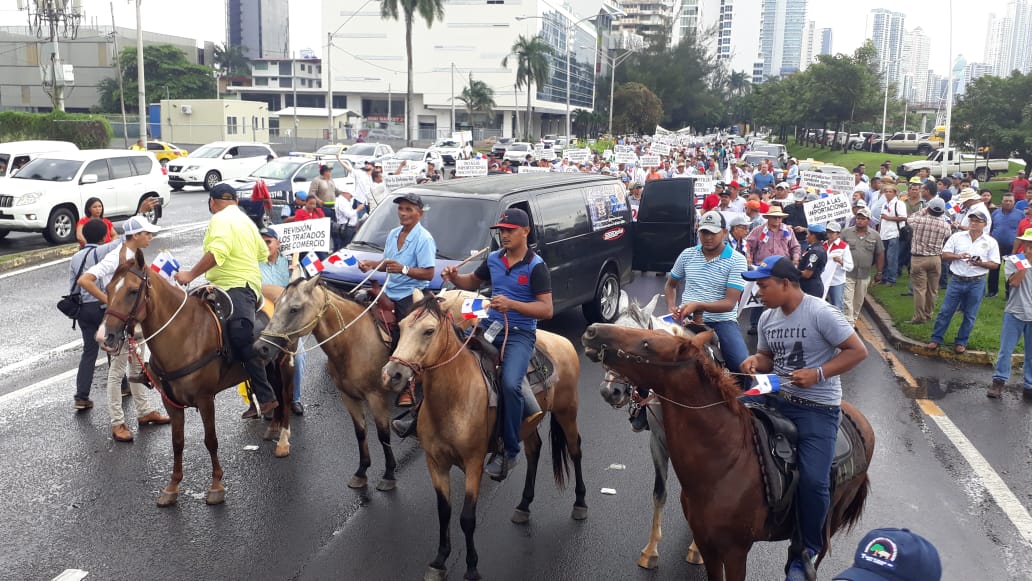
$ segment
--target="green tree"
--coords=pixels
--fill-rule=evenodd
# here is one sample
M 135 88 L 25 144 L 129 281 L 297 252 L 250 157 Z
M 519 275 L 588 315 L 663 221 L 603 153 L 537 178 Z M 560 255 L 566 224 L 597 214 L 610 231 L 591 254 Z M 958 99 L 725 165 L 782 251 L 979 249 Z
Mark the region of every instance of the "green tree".
M 627 83 L 619 86 L 614 96 L 614 130 L 619 133 L 653 134 L 657 126 L 663 117 L 663 104 L 657 95 L 640 83 Z
M 463 88 L 461 94 L 456 98 L 464 103 L 468 112 L 471 126 L 475 127 L 475 114 L 479 113 L 483 113 L 485 117 L 485 122 L 493 113 L 496 104 L 494 98 L 494 90 L 483 81 L 473 79 L 472 74 L 469 74 L 469 84 Z
M 381 0 L 381 17 L 395 20 L 404 19 L 405 28 L 407 71 L 406 110 L 409 114 L 409 120 L 406 124 L 406 143 L 410 145 L 412 141 L 413 105 L 413 63 L 412 32 L 415 16 L 418 13 L 430 28 L 435 21 L 441 21 L 444 17 L 443 0 Z
M 1009 77 L 998 77 L 986 76 L 977 79 L 966 87 L 964 95 L 959 98 L 953 110 L 951 125 L 951 141 L 973 147 L 988 146 L 993 155 L 1008 156 L 1015 155 L 1025 161 L 1027 168 L 1032 168 L 1032 96 L 1032 73 L 1023 75 L 1014 71 Z
M 211 98 L 214 93 L 211 68 L 189 62 L 185 52 L 172 45 L 152 45 L 144 47 L 144 67 L 147 95 L 154 98 L 158 96 L 185 99 Z M 122 50 L 118 56 L 122 72 L 127 111 L 138 113 L 137 101 L 136 97 L 138 92 L 136 51 L 135 47 L 129 47 Z M 101 110 L 105 112 L 115 113 L 120 111 L 120 96 L 117 78 L 105 78 L 99 84 Z
M 526 140 L 531 140 L 531 86 L 535 85 L 540 88 L 547 82 L 550 74 L 550 68 L 548 56 L 552 53 L 551 48 L 541 36 L 534 36 L 529 38 L 521 34 L 511 48 L 511 52 L 502 61 L 502 67 L 508 67 L 510 57 L 515 57 L 517 66 L 516 77 L 516 89 L 527 88 L 526 122 L 524 126 Z
M 214 47 L 213 55 L 214 67 L 219 73 L 219 77 L 250 77 L 251 74 L 246 47 L 224 43 Z

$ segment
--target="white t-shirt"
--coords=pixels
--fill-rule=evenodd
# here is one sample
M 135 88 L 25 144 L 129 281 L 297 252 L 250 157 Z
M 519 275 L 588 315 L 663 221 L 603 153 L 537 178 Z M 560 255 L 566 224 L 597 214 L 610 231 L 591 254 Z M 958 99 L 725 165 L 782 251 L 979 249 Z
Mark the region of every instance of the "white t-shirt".
M 907 213 L 906 204 L 895 197 L 890 203 L 887 199 L 882 207 L 882 216 L 899 217 L 907 218 Z M 882 240 L 884 241 L 898 238 L 900 233 L 900 226 L 905 223 L 882 219 L 880 223 L 879 232 Z
M 1001 260 L 997 241 L 985 232 L 977 240 L 972 240 L 969 232 L 961 231 L 950 236 L 943 248 L 944 253 L 962 254 L 966 253 L 983 261 L 1000 264 Z M 950 265 L 950 271 L 957 276 L 968 277 L 982 276 L 989 272 L 986 268 L 973 265 L 965 260 L 951 260 Z
M 96 264 L 87 269 L 86 273 L 93 275 L 97 279 L 96 283 L 99 288 L 104 289 L 110 283 L 114 273 L 120 265 L 123 260 L 133 259 L 136 253 L 123 244 L 121 246 L 109 252 Z

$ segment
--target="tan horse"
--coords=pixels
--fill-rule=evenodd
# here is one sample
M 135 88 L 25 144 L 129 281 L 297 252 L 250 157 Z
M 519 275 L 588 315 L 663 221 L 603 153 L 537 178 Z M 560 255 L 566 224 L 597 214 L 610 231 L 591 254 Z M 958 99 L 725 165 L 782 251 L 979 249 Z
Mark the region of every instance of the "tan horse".
M 172 422 L 174 466 L 170 482 L 162 491 L 157 502 L 162 508 L 177 503 L 183 473 L 185 407 L 196 407 L 202 418 L 206 445 L 212 461 L 212 480 L 206 496 L 206 503 L 211 505 L 224 503 L 223 470 L 217 457 L 218 445 L 215 428 L 215 395 L 225 389 L 237 385 L 247 378 L 242 365 L 221 356 L 219 350 L 225 349 L 218 321 L 201 299 L 187 297 L 184 290 L 153 274 L 144 259 L 143 252 L 138 250 L 133 261 L 125 262 L 117 269 L 107 288 L 108 306 L 104 324 L 102 348 L 111 353 L 122 349 L 127 329 L 140 325 L 151 352 L 150 367 Z M 293 396 L 293 363 L 282 359 L 267 365 L 266 370 L 280 404 L 266 433 L 266 439 L 272 439 L 279 433 L 275 456 L 282 457 L 289 455 L 289 405 Z M 267 296 L 265 300 L 275 300 L 275 296 Z
M 371 411 L 385 458 L 385 471 L 376 489 L 383 491 L 392 490 L 396 484 L 395 471 L 397 463 L 391 447 L 389 420 L 390 407 L 389 394 L 382 387 L 380 373 L 390 354 L 388 348 L 381 339 L 372 316 L 361 304 L 344 298 L 328 290 L 315 278 L 306 280 L 298 278 L 290 283 L 276 303 L 276 312 L 255 345 L 256 352 L 268 361 L 282 351 L 288 353 L 296 350 L 298 339 L 311 332 L 327 356 L 330 374 L 352 419 L 360 451 L 359 467 L 347 485 L 352 488 L 367 487 L 367 471 L 371 464 L 366 428 L 365 401 Z
M 465 474 L 465 491 L 460 523 L 465 536 L 467 550 L 465 579 L 480 579 L 477 569 L 478 557 L 474 544 L 476 508 L 484 465 L 496 419 L 496 409 L 488 406 L 488 389 L 475 356 L 466 348 L 453 329 L 451 317 L 443 311 L 436 298 L 430 297 L 418 304 L 400 324 L 401 336 L 395 355 L 383 368 L 383 383 L 392 390 L 399 391 L 417 375 L 421 377 L 424 399 L 418 415 L 417 432 L 425 453 L 431 480 L 436 492 L 439 521 L 439 544 L 437 556 L 426 572 L 425 579 L 440 580 L 446 577 L 446 562 L 451 550 L 449 524 L 451 515 L 450 469 L 457 465 Z M 571 516 L 578 521 L 586 518 L 585 489 L 582 475 L 580 438 L 576 422 L 578 399 L 579 360 L 573 345 L 563 337 L 539 330 L 536 345 L 555 362 L 559 376 L 558 384 L 537 398 L 542 410 L 551 412 L 550 427 L 553 475 L 558 487 L 563 488 L 568 474 L 568 459 L 573 458 L 576 498 Z M 537 465 L 543 443 L 535 428 L 524 438 L 527 472 L 522 498 L 511 519 L 518 524 L 527 522 L 534 495 Z

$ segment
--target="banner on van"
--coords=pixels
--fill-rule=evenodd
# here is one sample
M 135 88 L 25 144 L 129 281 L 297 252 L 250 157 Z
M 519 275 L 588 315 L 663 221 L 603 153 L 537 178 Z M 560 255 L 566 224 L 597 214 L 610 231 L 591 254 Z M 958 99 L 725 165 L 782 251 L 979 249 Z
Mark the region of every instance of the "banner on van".
M 330 218 L 321 218 L 313 220 L 307 220 L 299 222 L 271 225 L 270 228 L 276 231 L 280 242 L 280 253 L 286 255 L 315 251 L 330 252 Z
M 485 176 L 488 174 L 487 159 L 477 159 L 461 160 L 456 160 L 456 177 L 470 177 Z
M 617 225 L 626 223 L 627 209 L 626 197 L 627 193 L 623 185 L 618 183 L 596 186 L 587 188 L 587 203 L 592 226 L 594 231 L 602 230 Z

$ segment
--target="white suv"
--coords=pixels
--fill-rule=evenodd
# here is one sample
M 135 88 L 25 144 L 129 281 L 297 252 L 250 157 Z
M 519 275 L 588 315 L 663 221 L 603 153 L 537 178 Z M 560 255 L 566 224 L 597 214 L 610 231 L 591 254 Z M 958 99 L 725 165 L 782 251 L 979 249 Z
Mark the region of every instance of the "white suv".
M 188 185 L 192 186 L 203 185 L 208 192 L 221 181 L 246 176 L 277 155 L 267 144 L 250 142 L 213 142 L 199 148 L 191 153 L 187 157 L 174 160 L 168 164 L 168 181 L 173 191 L 178 191 Z
M 84 214 L 84 202 L 92 197 L 100 198 L 104 206 L 106 219 L 133 216 L 143 198 L 157 196 L 162 204 L 148 217 L 155 223 L 171 199 L 169 186 L 160 164 L 152 153 L 144 151 L 106 150 L 85 150 L 43 155 L 26 164 L 18 173 L 0 186 L 0 239 L 12 231 L 40 232 L 52 244 L 70 243 L 75 240 L 76 223 Z

